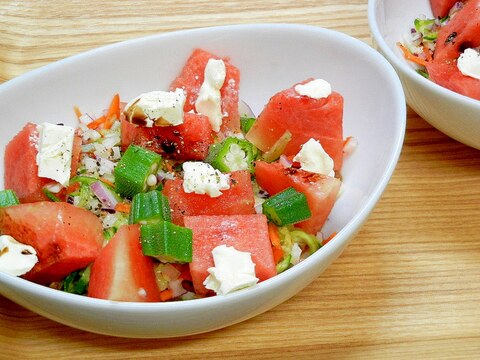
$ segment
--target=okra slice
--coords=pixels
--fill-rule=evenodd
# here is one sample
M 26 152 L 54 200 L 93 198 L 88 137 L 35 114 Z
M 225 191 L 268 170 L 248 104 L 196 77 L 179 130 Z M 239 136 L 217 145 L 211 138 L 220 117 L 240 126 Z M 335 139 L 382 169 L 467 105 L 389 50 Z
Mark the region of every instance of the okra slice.
M 13 190 L 8 189 L 0 191 L 0 207 L 5 207 L 13 205 L 16 205 L 20 203 L 18 198 L 16 194 Z
M 205 161 L 210 164 L 215 168 L 225 173 L 240 170 L 248 170 L 252 173 L 254 172 L 253 161 L 256 159 L 258 152 L 257 148 L 253 144 L 246 140 L 233 137 L 229 137 L 219 143 L 215 144 L 210 147 L 208 156 Z
M 251 117 L 241 117 L 240 120 L 241 131 L 245 134 L 248 132 L 253 125 L 256 120 L 255 118 Z
M 142 225 L 140 229 L 141 233 L 141 240 L 142 250 L 145 255 L 154 257 L 163 262 L 168 262 L 187 263 L 192 261 L 192 230 L 184 227 L 178 226 L 170 222 L 164 221 L 160 221 L 157 223 Z
M 307 219 L 311 217 L 311 213 L 307 201 L 306 197 L 303 193 L 299 192 L 293 188 L 289 187 L 283 191 L 267 199 L 262 205 L 263 212 L 271 222 L 279 226 L 282 226 L 299 222 Z
M 154 190 L 144 193 L 138 193 L 133 198 L 129 218 L 129 223 L 132 224 L 138 223 L 142 224 L 155 223 L 162 220 L 167 221 L 171 221 L 171 213 L 168 198 L 159 191 Z
M 162 159 L 162 158 L 159 154 L 135 145 L 130 145 L 125 152 L 115 168 L 114 173 L 116 189 L 117 193 L 124 197 L 132 198 L 135 194 L 145 192 L 151 188 L 155 187 L 157 183 L 155 175 Z

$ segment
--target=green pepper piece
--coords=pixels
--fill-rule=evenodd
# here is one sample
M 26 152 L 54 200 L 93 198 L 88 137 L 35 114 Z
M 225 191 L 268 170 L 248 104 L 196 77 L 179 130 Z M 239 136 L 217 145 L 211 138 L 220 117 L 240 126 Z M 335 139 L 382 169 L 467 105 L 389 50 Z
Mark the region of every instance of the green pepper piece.
M 240 170 L 249 170 L 252 174 L 254 171 L 253 162 L 256 158 L 258 153 L 258 149 L 248 141 L 234 137 L 228 137 L 220 143 L 215 144 L 210 147 L 208 156 L 205 161 L 217 169 L 224 173 Z
M 8 189 L 0 191 L 0 207 L 5 207 L 13 205 L 16 205 L 20 203 L 18 198 L 16 194 L 13 190 Z
M 159 191 L 153 190 L 146 193 L 139 193 L 134 196 L 132 202 L 129 219 L 129 224 L 136 224 L 134 223 L 146 224 L 158 222 L 162 220 L 167 221 L 171 221 L 171 213 L 168 198 Z
M 250 130 L 254 123 L 255 123 L 256 119 L 251 117 L 241 117 L 240 120 L 241 131 L 245 134 Z
M 150 175 L 154 176 L 158 168 L 162 158 L 159 154 L 135 145 L 130 145 L 125 152 L 115 168 L 114 172 L 116 189 L 117 193 L 124 197 L 131 198 L 136 194 L 149 190 L 148 180 Z
M 262 205 L 263 212 L 271 222 L 279 226 L 282 226 L 299 222 L 307 219 L 311 217 L 311 213 L 307 201 L 306 196 L 302 193 L 295 190 L 294 188 L 290 187 L 266 200 Z
M 145 255 L 154 257 L 163 262 L 171 262 L 186 263 L 192 261 L 192 230 L 184 227 L 178 226 L 166 221 L 158 221 L 160 222 L 150 224 L 142 225 L 140 229 L 141 233 L 141 240 L 142 250 Z

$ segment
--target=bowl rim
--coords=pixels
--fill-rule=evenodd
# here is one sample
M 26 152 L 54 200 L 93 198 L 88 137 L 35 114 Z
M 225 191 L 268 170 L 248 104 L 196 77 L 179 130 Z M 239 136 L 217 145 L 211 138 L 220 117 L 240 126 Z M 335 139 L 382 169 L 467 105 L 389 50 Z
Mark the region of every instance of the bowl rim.
M 367 11 L 369 24 L 372 35 L 382 52 L 389 62 L 404 75 L 409 79 L 433 92 L 435 96 L 449 97 L 458 102 L 463 102 L 472 107 L 476 107 L 480 112 L 480 101 L 459 93 L 453 91 L 435 83 L 432 81 L 418 74 L 414 71 L 413 67 L 408 64 L 406 60 L 400 57 L 399 54 L 395 54 L 391 47 L 386 42 L 380 30 L 376 15 L 376 9 L 379 3 L 384 3 L 387 0 L 368 0 Z
M 372 58 L 372 61 L 383 67 L 386 78 L 390 83 L 398 111 L 395 115 L 394 128 L 395 140 L 390 150 L 391 156 L 387 161 L 385 170 L 369 196 L 359 210 L 336 235 L 334 239 L 322 247 L 322 251 L 317 252 L 290 269 L 258 284 L 251 288 L 243 290 L 224 296 L 218 296 L 196 299 L 192 301 L 160 302 L 151 303 L 114 301 L 87 297 L 68 293 L 37 284 L 5 273 L 0 273 L 0 284 L 8 284 L 9 287 L 47 299 L 51 298 L 61 302 L 74 303 L 85 308 L 93 308 L 97 310 L 111 310 L 134 313 L 198 309 L 210 308 L 227 303 L 241 301 L 267 292 L 274 288 L 279 287 L 282 283 L 291 281 L 300 273 L 323 261 L 342 249 L 355 234 L 366 220 L 383 193 L 395 169 L 402 149 L 406 125 L 406 112 L 404 92 L 399 77 L 390 63 L 374 49 L 363 41 L 338 31 L 311 25 L 278 23 L 245 24 L 204 27 L 148 35 L 98 47 L 48 64 L 25 73 L 0 85 L 0 95 L 19 82 L 29 81 L 30 77 L 52 70 L 59 66 L 87 57 L 99 52 L 107 52 L 118 47 L 122 47 L 152 38 L 159 39 L 178 36 L 183 36 L 190 33 L 205 32 L 217 32 L 223 30 L 235 30 L 239 31 L 264 30 L 279 31 L 284 30 L 319 34 L 322 37 L 326 36 L 340 38 L 359 51 L 363 52 Z

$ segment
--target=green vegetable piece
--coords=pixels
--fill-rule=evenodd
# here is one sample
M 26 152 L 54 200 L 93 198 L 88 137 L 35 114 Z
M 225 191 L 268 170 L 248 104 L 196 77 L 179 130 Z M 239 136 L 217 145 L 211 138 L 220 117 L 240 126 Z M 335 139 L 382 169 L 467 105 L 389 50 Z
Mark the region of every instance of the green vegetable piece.
M 428 72 L 418 69 L 419 70 L 416 70 L 418 74 L 419 74 L 427 79 L 429 79 L 429 75 Z
M 309 250 L 310 255 L 317 251 L 321 246 L 321 244 L 316 236 L 307 233 L 301 230 L 293 230 L 289 232 L 292 238 L 292 241 L 302 246 L 307 246 Z
M 258 154 L 258 149 L 248 141 L 234 137 L 228 137 L 220 143 L 215 144 L 210 147 L 208 156 L 205 161 L 210 164 L 215 168 L 225 173 L 240 170 L 249 170 L 252 174 L 254 171 L 253 162 L 256 158 Z
M 240 120 L 241 131 L 245 134 L 250 130 L 254 123 L 255 123 L 256 119 L 251 117 L 241 117 Z
M 288 130 L 284 132 L 284 133 L 274 144 L 269 150 L 262 155 L 262 160 L 266 161 L 267 162 L 272 162 L 278 159 L 283 152 L 291 138 L 292 138 L 292 134 Z
M 286 270 L 290 267 L 291 259 L 292 258 L 291 254 L 287 254 L 289 255 L 283 257 L 282 260 L 277 263 L 276 268 L 277 273 L 280 273 Z
M 68 275 L 64 280 L 62 286 L 62 290 L 70 293 L 82 295 L 86 293 L 90 279 L 90 275 L 91 265 L 82 270 L 73 272 Z
M 422 34 L 424 40 L 433 41 L 437 39 L 438 32 L 436 31 L 432 31 L 433 28 L 435 24 L 435 19 L 420 19 L 418 18 L 414 20 L 414 25 L 416 30 Z
M 53 202 L 59 202 L 63 201 L 61 200 L 53 193 L 45 188 L 42 189 L 43 193 L 47 196 L 47 198 Z
M 16 194 L 13 190 L 7 189 L 8 190 L 4 190 L 0 191 L 0 207 L 8 207 L 6 206 L 16 205 L 20 203 L 18 198 Z
M 307 219 L 311 217 L 311 213 L 307 201 L 306 196 L 302 193 L 295 190 L 294 188 L 290 187 L 266 200 L 262 205 L 263 212 L 271 222 L 279 226 L 282 226 L 299 222 Z
M 125 152 L 115 168 L 114 172 L 116 188 L 117 193 L 124 197 L 131 198 L 138 193 L 146 192 L 152 186 L 148 185 L 149 176 L 155 174 L 162 159 L 160 155 L 156 153 L 135 145 L 130 145 Z
M 71 185 L 76 183 L 80 183 L 82 185 L 90 185 L 97 181 L 98 181 L 98 179 L 94 177 L 78 175 L 71 178 L 69 184 Z
M 144 224 L 155 223 L 162 220 L 167 221 L 171 221 L 171 213 L 168 198 L 159 191 L 153 190 L 146 193 L 138 193 L 133 197 L 132 204 L 129 216 L 129 224 L 133 224 L 137 223 Z
M 163 262 L 171 262 L 186 263 L 192 261 L 192 230 L 184 227 L 178 226 L 166 221 L 160 221 L 157 223 L 147 224 L 141 226 L 141 238 L 142 250 L 145 255 L 154 257 Z

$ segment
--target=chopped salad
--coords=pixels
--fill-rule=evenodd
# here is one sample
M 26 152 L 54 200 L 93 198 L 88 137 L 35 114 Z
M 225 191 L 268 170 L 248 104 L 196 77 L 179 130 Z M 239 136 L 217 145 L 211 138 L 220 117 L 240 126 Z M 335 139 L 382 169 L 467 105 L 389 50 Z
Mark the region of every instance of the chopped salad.
M 430 19 L 424 15 L 417 17 L 409 31 L 404 34 L 402 41 L 398 45 L 404 56 L 415 68 L 419 74 L 446 88 L 472 98 L 480 100 L 480 0 L 453 1 L 450 7 L 446 8 L 448 2 L 442 2 L 431 0 L 433 12 L 439 16 Z
M 143 93 L 125 102 L 117 93 L 102 113 L 84 112 L 75 106 L 78 124 L 75 128 L 56 123 L 28 124 L 10 141 L 5 150 L 5 190 L 0 191 L 0 271 L 70 293 L 117 301 L 157 301 L 186 300 L 229 293 L 250 287 L 290 268 L 318 250 L 336 234 L 322 234 L 322 228 L 339 194 L 341 183 L 340 172 L 345 148 L 352 147 L 354 139 L 343 137 L 343 97 L 331 89 L 329 82 L 318 79 L 307 79 L 273 95 L 257 118 L 239 99 L 240 72 L 230 61 L 197 48 L 168 89 Z

